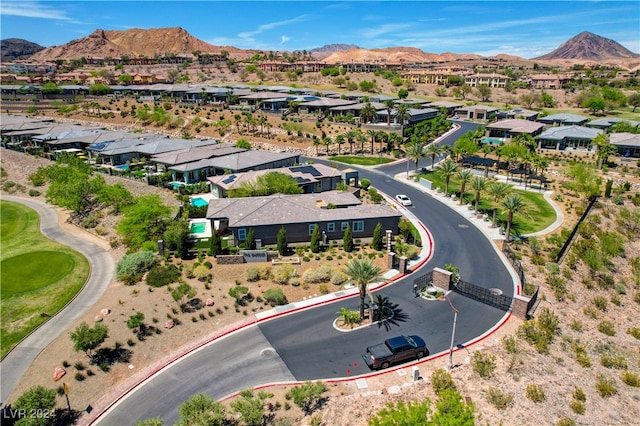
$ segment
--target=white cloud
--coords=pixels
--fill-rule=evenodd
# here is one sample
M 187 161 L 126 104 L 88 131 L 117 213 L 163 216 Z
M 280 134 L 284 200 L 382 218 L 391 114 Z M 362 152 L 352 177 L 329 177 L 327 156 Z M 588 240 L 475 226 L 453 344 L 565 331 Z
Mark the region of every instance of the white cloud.
M 3 2 L 0 5 L 0 15 L 25 17 L 30 18 L 34 18 L 69 21 L 75 21 L 67 15 L 65 11 L 58 8 L 54 8 L 41 4 L 33 2 Z
M 375 38 L 379 36 L 384 34 L 393 33 L 402 30 L 406 30 L 414 25 L 411 23 L 399 23 L 395 24 L 384 24 L 378 27 L 374 28 L 364 28 L 359 31 L 359 35 L 365 38 Z
M 268 23 L 260 25 L 258 27 L 256 30 L 243 32 L 238 34 L 238 37 L 243 38 L 250 39 L 257 35 L 269 30 L 280 27 L 288 25 L 300 23 L 310 19 L 312 17 L 309 15 L 300 15 L 300 16 L 287 20 Z
M 281 36 L 281 40 L 280 44 L 284 44 L 291 39 L 290 38 L 290 37 L 283 35 Z

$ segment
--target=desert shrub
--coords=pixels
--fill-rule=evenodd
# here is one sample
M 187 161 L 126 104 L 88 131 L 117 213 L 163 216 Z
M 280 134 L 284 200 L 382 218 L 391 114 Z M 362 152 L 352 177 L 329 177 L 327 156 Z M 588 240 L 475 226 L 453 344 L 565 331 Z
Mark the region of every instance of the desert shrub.
M 599 317 L 598 311 L 592 307 L 584 307 L 583 310 L 584 315 L 592 319 L 598 319 Z
M 570 418 L 566 417 L 563 417 L 556 422 L 556 426 L 574 426 L 576 425 L 575 421 Z
M 156 261 L 156 255 L 150 251 L 139 251 L 134 253 L 123 256 L 116 266 L 116 276 L 118 280 L 124 281 L 125 278 L 135 276 L 142 274 L 151 268 Z
M 579 401 L 584 402 L 586 401 L 586 395 L 582 389 L 578 387 L 576 387 L 572 395 L 574 399 Z
M 255 282 L 260 280 L 260 268 L 256 265 L 251 265 L 246 268 L 244 275 L 245 273 L 245 278 L 246 280 L 251 282 Z
M 314 283 L 322 283 L 330 281 L 333 270 L 332 266 L 326 265 L 322 265 L 316 268 L 310 268 L 306 270 L 302 276 L 302 280 L 307 283 L 313 284 Z
M 509 336 L 504 336 L 502 340 L 503 346 L 506 352 L 510 354 L 515 354 L 519 353 L 519 348 L 517 336 L 513 335 L 507 335 Z
M 330 280 L 331 283 L 335 285 L 341 285 L 345 283 L 349 278 L 347 274 L 340 270 L 334 270 L 331 275 Z
M 447 371 L 441 368 L 434 371 L 431 376 L 431 381 L 432 387 L 436 395 L 440 395 L 443 391 L 451 389 L 452 390 L 456 390 L 456 387 L 453 381 L 451 374 Z
M 533 402 L 537 403 L 545 400 L 545 394 L 543 389 L 540 385 L 534 384 L 530 384 L 526 386 L 525 393 L 527 398 Z
M 149 286 L 154 287 L 161 287 L 175 282 L 179 280 L 182 274 L 180 270 L 176 266 L 172 264 L 168 264 L 164 266 L 160 265 L 155 266 L 149 270 L 146 278 L 146 282 Z
M 319 287 L 319 292 L 322 294 L 328 294 L 329 292 L 329 290 L 326 284 L 321 284 Z
M 640 377 L 638 374 L 628 371 L 624 371 L 621 375 L 621 380 L 626 384 L 629 386 L 636 387 L 640 387 Z
M 268 266 L 259 266 L 258 271 L 259 276 L 260 280 L 269 280 L 271 276 L 271 268 Z
M 583 328 L 583 325 L 581 321 L 577 320 L 572 320 L 569 326 L 571 329 L 577 332 L 581 332 Z
M 478 351 L 474 353 L 472 361 L 472 368 L 479 376 L 483 378 L 487 378 L 491 377 L 496 366 L 495 355 L 488 353 Z
M 548 353 L 549 347 L 559 330 L 559 318 L 547 308 L 543 308 L 540 314 L 536 320 L 529 320 L 524 322 L 518 329 L 518 335 L 534 346 L 539 353 Z
M 327 390 L 326 385 L 320 381 L 314 382 L 307 381 L 302 385 L 293 387 L 287 394 L 288 399 L 292 399 L 294 403 L 298 406 L 307 414 L 309 414 L 321 407 L 324 399 L 323 395 Z
M 284 264 L 282 265 L 278 265 L 273 268 L 272 273 L 272 280 L 279 284 L 285 285 L 289 283 L 290 278 L 297 276 L 297 271 L 292 265 Z
M 34 189 L 30 189 L 28 192 L 28 195 L 32 197 L 36 197 L 41 195 L 40 191 Z
M 237 285 L 231 288 L 230 288 L 228 292 L 229 296 L 230 296 L 237 300 L 241 299 L 245 296 L 244 295 L 248 293 L 248 288 L 244 286 L 241 286 Z
M 505 409 L 513 403 L 513 393 L 503 392 L 496 387 L 490 387 L 484 391 L 485 396 L 488 402 L 489 402 L 495 407 L 500 410 Z
M 584 414 L 585 410 L 585 407 L 583 402 L 575 400 L 570 401 L 570 407 L 573 412 L 580 415 Z
M 78 371 L 77 373 L 76 371 L 74 378 L 78 381 L 84 381 L 86 377 L 85 378 L 84 374 Z
M 593 300 L 593 304 L 600 310 L 604 312 L 607 310 L 607 301 L 604 297 L 600 296 L 596 296 Z
M 270 289 L 265 291 L 262 295 L 266 302 L 273 306 L 284 305 L 288 303 L 287 299 L 283 292 L 279 287 L 274 289 Z
M 614 395 L 617 393 L 617 389 L 615 379 L 601 375 L 597 379 L 596 385 L 596 389 L 598 393 L 602 398 L 606 398 Z
M 640 340 L 640 328 L 634 327 L 630 328 L 628 328 L 626 332 L 633 337 Z
M 576 360 L 580 366 L 584 367 L 585 368 L 591 367 L 591 361 L 587 354 L 585 346 L 583 345 L 576 344 L 574 348 L 575 352 Z
M 204 281 L 208 280 L 211 276 L 211 272 L 209 268 L 205 265 L 203 264 L 204 265 L 199 265 L 194 268 L 193 273 L 195 277 L 196 278 L 200 281 Z
M 613 322 L 606 320 L 602 320 L 598 325 L 598 329 L 600 332 L 609 336 L 615 336 L 616 333 L 615 328 Z
M 619 355 L 603 354 L 600 359 L 601 365 L 607 368 L 613 369 L 617 369 L 626 370 L 628 366 L 627 367 L 627 362 L 624 357 Z

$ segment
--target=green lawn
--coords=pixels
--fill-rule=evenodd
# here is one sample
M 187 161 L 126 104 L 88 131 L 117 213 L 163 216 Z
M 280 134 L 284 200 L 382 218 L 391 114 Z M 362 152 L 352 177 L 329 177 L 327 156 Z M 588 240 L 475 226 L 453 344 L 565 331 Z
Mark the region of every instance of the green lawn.
M 339 162 L 358 165 L 367 166 L 378 165 L 388 163 L 395 161 L 395 159 L 380 157 L 353 156 L 334 156 L 329 158 L 329 160 Z
M 553 208 L 544 198 L 542 192 L 528 191 L 521 190 L 514 186 L 514 192 L 521 196 L 524 200 L 527 206 L 525 211 L 515 213 L 513 218 L 512 229 L 512 234 L 528 234 L 543 230 L 554 222 L 557 217 Z M 434 172 L 428 171 L 428 173 L 420 176 L 432 182 L 434 188 L 440 188 L 444 193 L 445 185 L 445 178 Z M 481 212 L 487 212 L 491 217 L 494 206 L 486 194 L 481 194 L 479 205 L 478 207 Z M 449 184 L 449 193 L 456 193 L 459 197 L 460 191 L 460 185 L 455 177 L 451 177 Z M 464 202 L 474 204 L 475 200 L 475 194 L 471 189 L 470 185 L 467 185 L 465 192 L 465 198 Z M 502 213 L 499 207 L 497 217 L 497 222 L 502 225 L 506 225 L 507 215 Z
M 0 242 L 2 249 L 0 255 L 1 268 L 0 307 L 2 314 L 0 322 L 0 350 L 2 358 L 23 338 L 54 314 L 64 307 L 77 293 L 85 283 L 89 273 L 89 262 L 79 253 L 45 238 L 39 231 L 39 218 L 36 212 L 20 204 L 0 200 L 0 223 L 1 227 Z

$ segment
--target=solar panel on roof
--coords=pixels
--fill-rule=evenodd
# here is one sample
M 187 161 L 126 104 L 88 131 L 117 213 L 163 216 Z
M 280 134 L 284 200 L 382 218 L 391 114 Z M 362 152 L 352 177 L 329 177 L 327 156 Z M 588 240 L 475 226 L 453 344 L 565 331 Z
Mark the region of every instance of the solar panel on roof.
M 226 178 L 226 179 L 222 181 L 224 184 L 228 184 L 232 182 L 236 179 L 236 175 L 230 175 L 230 176 Z
M 98 143 L 90 146 L 89 148 L 97 150 L 102 150 L 106 145 L 106 143 Z

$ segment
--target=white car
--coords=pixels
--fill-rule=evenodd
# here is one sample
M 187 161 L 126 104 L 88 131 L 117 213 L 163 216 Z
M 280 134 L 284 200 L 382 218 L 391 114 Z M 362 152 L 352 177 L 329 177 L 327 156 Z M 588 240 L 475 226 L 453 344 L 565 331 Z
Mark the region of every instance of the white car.
M 412 204 L 412 200 L 411 202 L 410 198 L 403 194 L 397 194 L 395 198 L 397 202 L 404 206 L 411 206 Z

